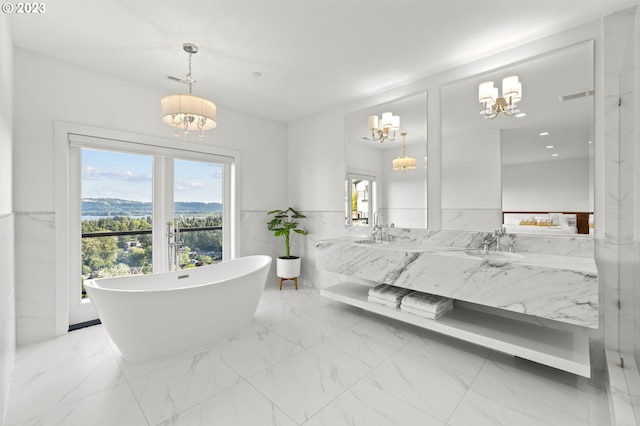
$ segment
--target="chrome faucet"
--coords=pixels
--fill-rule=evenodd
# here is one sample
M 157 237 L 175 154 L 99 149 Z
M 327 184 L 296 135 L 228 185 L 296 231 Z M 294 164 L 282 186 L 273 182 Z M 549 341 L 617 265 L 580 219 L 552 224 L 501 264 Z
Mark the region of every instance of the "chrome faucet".
M 501 237 L 505 235 L 507 229 L 503 227 L 493 231 L 491 235 L 486 237 L 483 241 L 483 246 L 484 252 L 487 252 L 492 244 L 495 243 L 495 252 L 501 251 L 500 242 Z
M 378 222 L 380 222 L 380 218 L 383 214 L 382 210 L 376 210 L 373 215 L 373 226 L 374 232 L 373 230 L 372 236 L 373 240 L 377 240 L 376 235 L 380 234 L 379 235 L 379 241 L 382 242 L 384 238 L 383 231 L 383 226 Z
M 173 222 L 169 221 L 167 224 L 168 253 L 169 269 L 172 270 L 179 270 L 179 255 L 180 247 L 185 245 L 180 236 L 180 224 L 184 219 L 183 215 L 175 221 L 175 228 Z

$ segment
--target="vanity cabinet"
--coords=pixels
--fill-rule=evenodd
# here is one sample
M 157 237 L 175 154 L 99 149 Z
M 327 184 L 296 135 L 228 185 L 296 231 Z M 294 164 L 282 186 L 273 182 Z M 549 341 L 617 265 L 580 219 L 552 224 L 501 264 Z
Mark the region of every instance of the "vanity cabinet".
M 490 312 L 457 306 L 436 321 L 368 301 L 368 285 L 349 280 L 320 290 L 322 296 L 369 311 L 496 350 L 586 377 L 591 377 L 588 328 L 598 328 L 597 289 L 597 271 L 588 259 L 573 259 L 569 257 L 530 254 L 514 255 L 448 247 L 421 247 L 399 244 L 359 244 L 348 238 L 317 242 L 319 269 L 375 283 L 383 283 L 439 295 L 481 306 L 518 313 L 511 315 L 496 315 Z M 543 324 L 550 319 L 572 324 L 564 327 L 549 327 Z M 529 322 L 516 319 L 523 314 L 535 320 Z M 545 319 L 536 323 L 536 316 Z

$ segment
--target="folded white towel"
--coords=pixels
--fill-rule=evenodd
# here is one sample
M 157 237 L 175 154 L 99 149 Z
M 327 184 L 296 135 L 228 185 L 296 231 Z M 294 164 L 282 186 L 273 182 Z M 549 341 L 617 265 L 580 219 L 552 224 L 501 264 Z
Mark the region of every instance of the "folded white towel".
M 379 299 L 382 299 L 395 302 L 400 302 L 402 298 L 413 291 L 405 288 L 397 287 L 385 284 L 381 284 L 377 286 L 370 288 L 368 294 Z
M 378 298 L 377 297 L 369 296 L 367 301 L 395 308 L 399 308 L 400 306 L 400 301 L 396 302 Z
M 403 312 L 405 312 L 413 314 L 426 318 L 435 320 L 439 318 L 447 312 L 450 310 L 448 309 L 447 309 L 437 313 L 432 313 L 426 312 L 422 310 L 413 308 L 403 305 L 401 305 L 400 308 Z
M 407 295 L 402 299 L 402 305 L 415 309 L 418 309 L 427 312 L 435 313 L 442 309 L 449 309 L 453 307 L 453 300 L 450 298 L 419 292 L 414 292 Z

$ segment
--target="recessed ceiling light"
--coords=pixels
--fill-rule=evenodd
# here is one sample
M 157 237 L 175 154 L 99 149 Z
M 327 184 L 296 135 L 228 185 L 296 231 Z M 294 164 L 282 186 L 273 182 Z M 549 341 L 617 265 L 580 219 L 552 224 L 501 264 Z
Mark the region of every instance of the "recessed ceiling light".
M 544 136 L 549 135 L 549 132 L 543 132 L 539 133 L 540 136 Z
M 546 147 L 547 149 L 551 149 L 555 147 L 554 145 L 547 145 Z
M 526 116 L 528 114 L 524 113 L 519 113 L 514 116 L 517 118 L 521 118 Z
M 592 144 L 592 141 L 588 141 L 588 144 Z
M 555 153 L 551 155 L 553 156 L 551 157 L 556 157 L 560 154 L 557 153 Z

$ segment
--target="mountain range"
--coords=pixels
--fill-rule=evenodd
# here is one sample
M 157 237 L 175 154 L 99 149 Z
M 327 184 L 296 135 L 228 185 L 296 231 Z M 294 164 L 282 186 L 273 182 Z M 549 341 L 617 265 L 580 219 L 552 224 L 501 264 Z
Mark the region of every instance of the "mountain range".
M 152 203 L 112 198 L 83 198 L 81 201 L 81 212 L 82 216 L 143 216 L 152 214 Z M 174 215 L 194 214 L 222 213 L 222 203 L 184 202 L 176 202 L 174 205 Z

